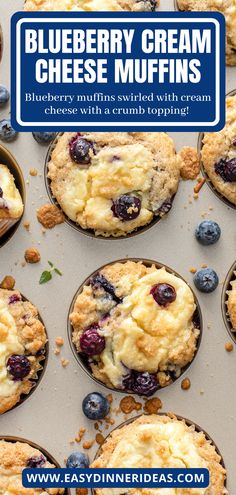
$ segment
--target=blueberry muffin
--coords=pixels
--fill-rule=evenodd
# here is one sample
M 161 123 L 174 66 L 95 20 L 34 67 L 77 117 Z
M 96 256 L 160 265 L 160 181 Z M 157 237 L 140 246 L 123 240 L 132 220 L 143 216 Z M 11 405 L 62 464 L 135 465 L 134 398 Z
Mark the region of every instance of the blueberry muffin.
M 59 137 L 48 165 L 48 176 L 51 182 L 51 191 L 68 218 L 86 230 L 89 229 L 97 235 L 118 237 L 123 236 L 149 224 L 157 216 L 162 216 L 172 208 L 172 200 L 177 190 L 178 186 L 182 161 L 176 153 L 172 139 L 166 133 L 133 133 L 129 132 L 105 133 L 89 133 L 65 133 Z
M 65 493 L 63 489 L 48 489 L 44 488 L 38 489 L 27 489 L 22 486 L 22 471 L 26 468 L 55 468 L 55 466 L 48 461 L 44 454 L 27 443 L 19 442 L 13 442 L 2 440 L 0 443 L 0 495 L 57 495 Z
M 226 473 L 221 464 L 221 458 L 218 454 L 214 445 L 208 440 L 203 432 L 195 430 L 194 425 L 188 426 L 184 420 L 179 420 L 175 416 L 157 415 L 146 415 L 140 417 L 129 424 L 113 431 L 103 445 L 99 456 L 90 467 L 95 468 L 191 468 L 208 468 L 210 473 L 210 487 L 203 489 L 162 489 L 125 489 L 118 489 L 113 492 L 117 495 L 129 495 L 133 494 L 138 495 L 165 495 L 168 491 L 168 495 L 211 495 L 226 495 L 225 482 Z M 96 495 L 111 495 L 111 489 L 96 489 Z
M 183 368 L 193 360 L 196 351 L 200 325 L 193 293 L 187 284 L 180 278 L 169 272 L 164 268 L 158 269 L 154 264 L 148 267 L 144 263 L 135 261 L 125 261 L 107 265 L 93 275 L 77 297 L 70 318 L 73 330 L 72 339 L 76 349 L 82 360 L 90 370 L 93 376 L 104 384 L 112 388 L 144 395 L 152 395 L 159 388 L 168 385 L 180 375 Z
M 226 60 L 227 64 L 232 66 L 236 64 L 236 4 L 236 0 L 177 0 L 178 7 L 182 10 L 199 11 L 217 11 L 225 15 L 226 22 Z
M 41 363 L 44 358 L 45 348 L 47 340 L 45 328 L 39 319 L 37 309 L 28 301 L 24 300 L 19 292 L 15 290 L 0 289 L 0 415 L 15 406 L 21 399 L 23 394 L 28 394 L 34 386 L 37 380 L 37 373 L 43 368 Z
M 22 216 L 24 208 L 21 196 L 15 184 L 15 181 L 13 176 L 10 172 L 7 166 L 0 164 L 0 237 L 2 237 L 15 223 L 19 221 Z
M 143 11 L 152 12 L 156 10 L 159 5 L 159 0 L 25 0 L 24 9 L 31 11 L 131 11 L 138 12 Z
M 232 326 L 232 330 L 236 332 L 236 272 L 234 272 L 234 279 L 230 282 L 231 288 L 231 289 L 227 291 L 227 294 L 228 298 L 226 302 L 227 310 L 230 320 Z
M 217 191 L 224 197 L 234 205 L 236 205 L 236 95 L 226 97 L 226 125 L 222 131 L 215 133 L 206 133 L 203 138 L 202 157 L 203 166 L 209 178 Z

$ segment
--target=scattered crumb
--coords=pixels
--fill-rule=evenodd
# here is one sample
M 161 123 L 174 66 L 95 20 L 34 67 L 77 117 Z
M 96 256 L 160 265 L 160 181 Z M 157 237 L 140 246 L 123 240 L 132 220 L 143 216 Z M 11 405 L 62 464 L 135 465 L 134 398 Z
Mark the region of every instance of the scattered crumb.
M 157 414 L 160 408 L 161 410 L 162 406 L 162 401 L 158 398 L 154 398 L 147 400 L 144 406 L 143 410 L 149 414 Z
M 14 289 L 15 285 L 15 279 L 11 276 L 5 276 L 0 285 L 0 288 L 5 289 L 11 290 Z
M 105 439 L 101 433 L 97 433 L 96 436 L 96 442 L 100 445 L 102 445 L 104 443 Z
M 106 397 L 110 405 L 113 401 L 113 398 L 112 394 L 108 394 Z
M 233 351 L 234 347 L 232 342 L 227 342 L 225 345 L 225 350 L 230 353 L 231 352 Z
M 24 260 L 22 263 L 21 261 L 21 266 L 24 267 L 26 266 L 26 262 Z
M 203 264 L 202 263 L 201 268 L 207 268 L 209 266 L 207 264 Z
M 134 411 L 138 411 L 142 408 L 142 404 L 135 401 L 135 399 L 131 396 L 125 396 L 120 402 L 120 407 L 121 411 L 125 414 L 129 414 Z
M 41 257 L 39 251 L 35 248 L 31 247 L 33 248 L 28 248 L 25 252 L 24 256 L 25 260 L 27 263 L 32 264 L 38 263 L 41 259 Z
M 191 382 L 189 378 L 184 378 L 186 379 L 182 380 L 181 385 L 182 390 L 186 390 L 185 391 L 190 389 L 191 386 Z
M 200 391 L 200 395 L 204 395 L 204 390 L 202 388 Z
M 85 441 L 82 446 L 83 446 L 83 448 L 87 450 L 91 448 L 93 446 L 94 442 L 94 440 L 90 440 L 92 441 Z
M 35 168 L 31 168 L 29 172 L 30 176 L 33 176 L 34 177 L 38 175 L 38 170 Z
M 23 225 L 26 230 L 29 231 L 30 227 L 30 222 L 29 221 L 25 221 Z
M 41 231 L 43 235 L 44 234 L 46 233 L 46 229 L 44 228 L 43 227 Z
M 62 223 L 66 220 L 61 210 L 54 205 L 50 204 L 45 204 L 37 210 L 37 217 L 38 221 L 42 224 L 44 228 L 48 229 L 52 229 L 53 228 L 57 225 Z
M 62 358 L 61 361 L 62 368 L 63 366 L 64 368 L 68 366 L 69 362 L 69 360 L 64 358 Z
M 61 351 L 59 350 L 61 349 L 57 348 L 54 350 L 54 354 L 57 355 L 59 355 Z
M 194 188 L 194 193 L 198 194 L 202 188 L 206 181 L 205 177 L 204 179 L 203 177 L 200 182 L 199 180 L 198 183 Z
M 55 340 L 55 344 L 59 347 L 63 346 L 64 344 L 64 339 L 61 337 L 57 337 Z
M 77 488 L 76 491 L 76 495 L 88 495 L 89 492 L 88 489 L 84 488 Z
M 199 194 L 198 193 L 194 193 L 193 197 L 195 200 L 199 199 Z
M 81 427 L 79 431 L 77 437 L 76 435 L 75 441 L 78 443 L 80 443 L 86 432 L 86 428 L 82 427 Z
M 198 153 L 196 149 L 191 147 L 184 147 L 180 150 L 179 155 L 182 160 L 182 164 L 180 170 L 181 177 L 186 180 L 192 180 L 196 179 L 200 171 L 200 161 Z
M 189 271 L 191 271 L 189 272 L 195 274 L 197 272 L 197 268 L 193 267 L 191 267 Z

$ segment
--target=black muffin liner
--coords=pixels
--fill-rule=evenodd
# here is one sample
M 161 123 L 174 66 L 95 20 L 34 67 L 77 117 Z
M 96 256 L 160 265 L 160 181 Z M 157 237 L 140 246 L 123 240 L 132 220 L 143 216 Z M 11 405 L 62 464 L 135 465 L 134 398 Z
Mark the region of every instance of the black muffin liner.
M 22 198 L 25 210 L 26 194 L 26 190 L 24 178 L 22 171 L 19 165 L 14 157 L 7 148 L 0 144 L 0 164 L 6 165 L 14 177 L 15 181 L 15 184 L 19 191 Z M 0 236 L 0 248 L 6 244 L 11 238 L 13 236 L 20 225 L 23 218 L 24 210 L 20 219 L 2 236 Z M 0 34 L 1 37 L 1 31 Z
M 14 436 L 2 435 L 0 437 L 0 441 L 3 440 L 13 443 L 19 442 L 28 444 L 32 447 L 38 450 L 46 457 L 48 461 L 56 466 L 56 468 L 60 468 L 62 467 L 50 453 L 45 449 L 40 446 L 36 443 L 28 440 L 24 438 Z M 65 489 L 65 491 L 63 495 L 71 495 L 71 493 L 69 489 Z
M 221 458 L 221 462 L 220 463 L 223 468 L 226 469 L 225 463 L 221 453 L 218 447 L 214 441 L 207 432 L 198 425 L 192 421 L 174 413 L 169 413 L 161 412 L 163 413 L 158 413 L 158 416 L 169 416 L 167 415 L 175 416 L 177 420 L 183 421 L 185 422 L 187 426 L 193 426 L 195 429 L 195 431 L 200 433 L 203 432 L 206 438 L 215 448 L 217 453 L 220 457 Z M 113 432 L 133 422 L 139 418 L 139 417 L 147 415 L 148 417 L 148 414 L 141 414 L 134 417 L 133 417 L 122 423 L 111 431 L 106 437 L 104 441 L 104 443 L 106 442 Z M 94 458 L 93 462 L 101 455 L 102 447 L 103 446 L 100 446 L 97 451 Z M 92 495 L 96 495 L 96 489 L 91 489 Z M 226 474 L 225 487 L 227 490 L 227 476 Z
M 190 288 L 194 296 L 197 311 L 197 315 L 199 319 L 200 325 L 199 332 L 199 336 L 197 342 L 197 349 L 194 356 L 193 360 L 184 367 L 182 369 L 181 373 L 179 377 L 173 377 L 171 383 L 165 387 L 158 386 L 157 392 L 168 387 L 180 379 L 190 367 L 194 361 L 196 357 L 200 347 L 202 336 L 203 326 L 203 322 L 201 310 L 198 300 L 194 292 L 185 279 L 174 270 L 162 263 L 146 259 L 136 258 L 127 258 L 107 263 L 92 273 L 80 286 L 73 298 L 69 309 L 67 323 L 68 337 L 71 348 L 75 358 L 78 363 L 82 369 L 96 384 L 101 385 L 110 391 L 122 393 L 122 394 L 139 395 L 143 398 L 143 394 L 138 394 L 134 392 L 126 390 L 117 389 L 109 386 L 105 384 L 101 381 L 94 377 L 91 370 L 86 362 L 77 351 L 72 339 L 73 327 L 70 321 L 69 317 L 73 310 L 75 302 L 79 294 L 82 292 L 84 285 L 89 285 L 91 278 L 95 275 L 101 270 L 108 265 L 112 265 L 116 263 L 126 263 L 127 261 L 142 262 L 145 266 L 150 267 L 154 264 L 158 269 L 164 267 L 165 267 L 168 272 L 173 274 L 184 281 Z
M 38 311 L 38 320 L 43 324 L 45 331 L 47 339 L 46 345 L 45 345 L 44 349 L 35 355 L 37 356 L 41 355 L 42 357 L 40 360 L 39 365 L 40 363 L 40 368 L 37 372 L 34 378 L 33 377 L 29 380 L 32 384 L 32 388 L 28 394 L 21 394 L 21 397 L 19 401 L 10 409 L 1 414 L 0 417 L 4 414 L 4 415 L 12 411 L 24 403 L 34 392 L 37 388 L 41 382 L 43 378 L 46 371 L 48 361 L 49 351 L 49 343 L 47 330 L 43 320 Z M 21 294 L 22 298 L 23 301 L 27 301 L 31 302 L 25 296 Z
M 233 290 L 230 284 L 231 281 L 236 280 L 236 260 L 231 267 L 227 275 L 223 286 L 221 304 L 222 314 L 225 325 L 229 335 L 236 345 L 236 330 L 233 330 L 233 329 L 228 312 L 227 306 L 226 304 L 228 300 L 228 296 L 227 291 Z
M 218 199 L 220 200 L 229 207 L 236 210 L 236 205 L 235 205 L 231 202 L 216 189 L 208 175 L 204 167 L 204 165 L 201 159 L 201 169 L 203 175 L 206 180 L 206 182 L 208 186 Z M 200 157 L 201 158 L 201 153 L 203 145 L 203 143 L 204 133 L 199 133 L 198 142 L 198 150 Z M 236 94 L 236 89 L 226 94 L 226 97 L 233 96 Z
M 57 134 L 57 136 L 50 146 L 47 153 L 44 170 L 44 176 L 47 193 L 51 203 L 57 206 L 63 213 L 65 217 L 65 222 L 71 227 L 75 230 L 87 236 L 97 239 L 105 240 L 109 240 L 113 241 L 126 239 L 134 237 L 147 231 L 164 218 L 168 216 L 170 212 L 163 215 L 155 215 L 152 221 L 147 225 L 138 228 L 134 231 L 125 235 L 116 237 L 112 236 L 95 235 L 95 231 L 92 229 L 83 229 L 80 225 L 73 221 L 68 218 L 57 201 L 52 192 L 51 187 L 51 181 L 48 176 L 48 164 L 51 158 L 52 153 L 57 143 L 58 139 L 63 134 L 62 132 Z M 177 193 L 171 198 L 172 206 L 173 207 L 174 200 Z

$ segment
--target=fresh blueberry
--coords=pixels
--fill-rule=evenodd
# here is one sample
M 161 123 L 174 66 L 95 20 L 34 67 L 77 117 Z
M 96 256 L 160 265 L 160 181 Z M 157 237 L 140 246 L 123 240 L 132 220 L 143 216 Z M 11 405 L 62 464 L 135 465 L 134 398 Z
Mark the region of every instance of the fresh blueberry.
M 105 290 L 104 291 L 111 295 L 114 301 L 118 304 L 122 303 L 122 299 L 117 296 L 116 296 L 114 287 L 102 274 L 98 273 L 92 278 L 91 283 L 95 288 L 97 287 L 101 287 Z
M 35 140 L 40 144 L 47 145 L 51 143 L 56 137 L 57 133 L 53 132 L 33 132 L 32 134 Z
M 38 456 L 34 456 L 28 459 L 27 464 L 27 468 L 41 468 L 47 461 L 43 454 Z
M 0 198 L 3 198 L 3 191 L 1 187 L 0 188 Z
M 128 195 L 122 195 L 117 199 L 113 201 L 113 204 L 111 208 L 112 211 L 114 216 L 122 221 L 130 221 L 135 219 L 139 216 L 141 209 L 141 202 L 140 198 L 134 196 Z
M 236 146 L 236 138 L 234 138 L 232 144 L 235 148 Z
M 103 396 L 99 393 L 94 392 L 87 395 L 84 399 L 82 405 L 82 410 L 86 417 L 92 420 L 97 420 L 105 418 L 108 414 L 110 409 L 110 406 L 108 400 Z
M 217 287 L 219 283 L 219 279 L 217 274 L 213 269 L 209 268 L 205 268 L 198 271 L 194 276 L 194 281 L 195 285 L 199 291 L 206 293 L 210 293 L 214 291 Z
M 0 106 L 1 106 L 5 105 L 8 101 L 10 97 L 10 96 L 9 92 L 5 86 L 1 85 L 0 86 Z
M 215 163 L 215 170 L 216 174 L 221 176 L 220 177 L 225 181 L 223 182 L 236 182 L 236 158 L 233 158 L 229 160 L 228 159 L 224 159 L 220 160 L 216 165 Z
M 22 355 L 13 355 L 8 358 L 7 364 L 7 368 L 8 372 L 12 375 L 14 381 L 21 381 L 30 373 L 31 369 L 30 361 L 29 360 L 26 356 Z
M 164 307 L 173 302 L 176 300 L 176 293 L 175 289 L 171 285 L 163 283 L 159 283 L 161 284 L 154 285 L 151 289 L 150 293 L 153 297 L 156 303 Z
M 154 394 L 158 389 L 158 383 L 157 379 L 155 375 L 152 375 L 147 372 L 134 372 L 134 380 L 132 386 L 132 391 L 139 395 L 150 396 Z
M 92 356 L 97 355 L 102 353 L 102 352 L 105 348 L 105 339 L 103 336 L 99 335 L 98 331 L 99 325 L 95 325 L 91 327 L 84 331 L 80 338 L 80 345 L 81 351 L 89 356 Z
M 9 142 L 13 141 L 16 137 L 18 133 L 14 130 L 9 119 L 4 119 L 0 121 L 0 138 L 2 141 Z
M 90 462 L 88 457 L 86 454 L 79 452 L 73 452 L 68 458 L 66 463 L 66 467 L 75 469 L 78 468 L 88 468 L 90 464 Z
M 197 308 L 196 309 L 193 315 L 192 320 L 193 324 L 196 329 L 200 329 L 201 325 L 201 321 L 199 312 Z
M 79 134 L 75 137 L 73 137 L 69 144 L 70 148 L 70 154 L 73 161 L 79 164 L 84 165 L 89 165 L 91 161 L 91 151 L 94 155 L 95 152 L 94 148 L 93 143 L 89 141 L 84 138 Z
M 218 224 L 218 223 L 215 222 L 211 220 L 206 220 L 202 222 L 201 222 L 196 229 L 195 234 L 196 238 L 201 244 L 206 246 L 214 244 L 220 239 L 221 234 L 221 230 Z

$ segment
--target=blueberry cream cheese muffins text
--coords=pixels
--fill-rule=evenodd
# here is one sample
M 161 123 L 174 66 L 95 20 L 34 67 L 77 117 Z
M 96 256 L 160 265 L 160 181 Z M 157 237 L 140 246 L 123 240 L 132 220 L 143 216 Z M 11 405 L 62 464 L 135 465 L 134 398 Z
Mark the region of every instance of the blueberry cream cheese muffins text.
M 204 136 L 202 146 L 202 160 L 203 166 L 209 178 L 217 192 L 229 201 L 232 205 L 236 205 L 236 95 L 226 97 L 226 125 L 222 131 L 214 133 L 206 133 Z
M 34 11 L 93 11 L 129 11 L 138 12 L 143 11 L 152 12 L 156 10 L 159 5 L 159 0 L 25 0 L 24 7 L 25 10 Z
M 178 6 L 180 10 L 195 11 L 217 11 L 225 15 L 226 22 L 226 61 L 228 65 L 236 65 L 236 4 L 236 0 L 176 0 Z
M 93 275 L 76 298 L 70 318 L 72 329 L 72 340 L 80 357 L 95 378 L 110 388 L 126 391 L 148 396 L 154 394 L 158 388 L 167 386 L 180 376 L 182 369 L 192 361 L 197 349 L 198 338 L 200 333 L 200 316 L 197 310 L 193 293 L 188 285 L 179 277 L 163 268 L 158 268 L 150 263 L 149 266 L 140 261 L 125 261 L 107 265 Z
M 0 414 L 4 413 L 12 408 L 21 400 L 24 395 L 29 393 L 35 385 L 38 378 L 37 374 L 42 368 L 43 361 L 45 358 L 45 349 L 47 338 L 45 329 L 39 318 L 37 309 L 28 301 L 23 299 L 22 295 L 16 290 L 0 289 Z
M 99 489 L 95 490 L 96 495 L 142 495 L 223 495 L 228 493 L 225 487 L 226 472 L 221 463 L 221 458 L 215 447 L 202 431 L 197 431 L 194 425 L 188 426 L 184 420 L 177 419 L 174 415 L 144 415 L 124 426 L 113 431 L 109 436 L 101 448 L 98 456 L 91 466 L 93 468 L 188 468 L 208 468 L 210 473 L 210 484 L 208 488 L 175 488 L 163 489 L 159 488 L 153 489 L 119 489 Z
M 53 489 L 42 488 L 34 489 L 24 488 L 22 485 L 22 472 L 25 468 L 29 468 L 33 469 L 38 468 L 55 468 L 55 465 L 51 463 L 41 451 L 24 442 L 13 442 L 5 440 L 0 440 L 0 495 L 58 495 L 64 493 L 64 489 L 55 488 Z
M 24 207 L 22 199 L 20 193 L 15 184 L 15 180 L 13 176 L 6 165 L 0 164 L 0 238 L 15 224 L 19 221 L 23 214 Z
M 59 137 L 52 152 L 48 167 L 48 176 L 52 193 L 66 215 L 83 229 L 92 231 L 97 235 L 118 237 L 124 236 L 150 224 L 154 218 L 162 216 L 169 212 L 172 206 L 172 200 L 178 188 L 182 160 L 176 153 L 172 139 L 166 133 L 133 133 L 129 132 L 105 133 L 100 132 L 90 133 L 65 133 Z

